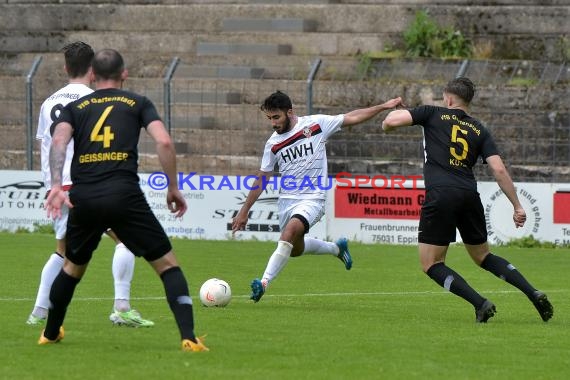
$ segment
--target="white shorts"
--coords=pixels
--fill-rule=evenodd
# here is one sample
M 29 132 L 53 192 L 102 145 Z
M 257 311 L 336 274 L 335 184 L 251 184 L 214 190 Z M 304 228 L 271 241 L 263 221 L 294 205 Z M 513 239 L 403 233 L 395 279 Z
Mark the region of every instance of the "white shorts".
M 293 215 L 301 215 L 308 223 L 308 229 L 318 222 L 325 213 L 325 201 L 316 199 L 300 199 L 280 198 L 278 201 L 279 219 L 280 229 L 282 232 Z
M 53 223 L 53 227 L 55 232 L 55 236 L 57 240 L 61 240 L 61 239 L 65 238 L 66 234 L 67 223 L 69 214 L 69 209 L 64 203 L 61 208 L 61 217 L 54 220 Z

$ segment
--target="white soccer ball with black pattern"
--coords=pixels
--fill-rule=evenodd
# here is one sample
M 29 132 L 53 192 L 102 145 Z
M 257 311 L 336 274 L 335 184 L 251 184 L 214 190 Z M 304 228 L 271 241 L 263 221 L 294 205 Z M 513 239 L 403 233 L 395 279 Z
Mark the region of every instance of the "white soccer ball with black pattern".
M 229 285 L 226 281 L 216 278 L 212 278 L 208 280 L 201 286 L 199 294 L 201 303 L 207 307 L 225 307 L 230 303 L 231 299 L 231 289 Z

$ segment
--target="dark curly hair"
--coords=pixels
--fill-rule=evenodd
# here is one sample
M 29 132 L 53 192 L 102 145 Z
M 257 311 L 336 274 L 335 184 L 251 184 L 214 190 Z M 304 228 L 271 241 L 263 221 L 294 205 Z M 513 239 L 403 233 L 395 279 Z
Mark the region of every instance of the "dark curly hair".
M 91 65 L 94 56 L 94 52 L 91 46 L 81 41 L 77 41 L 69 44 L 63 47 L 62 50 L 64 52 L 66 69 L 68 74 L 71 78 L 76 78 L 84 76 L 88 71 Z
M 273 111 L 280 110 L 286 112 L 292 109 L 292 104 L 291 100 L 288 95 L 278 90 L 272 94 L 267 97 L 262 104 L 260 108 L 263 111 Z
M 460 98 L 467 104 L 469 104 L 473 98 L 475 94 L 475 86 L 469 78 L 465 77 L 458 77 L 448 82 L 445 88 L 444 87 L 444 92 L 456 95 Z

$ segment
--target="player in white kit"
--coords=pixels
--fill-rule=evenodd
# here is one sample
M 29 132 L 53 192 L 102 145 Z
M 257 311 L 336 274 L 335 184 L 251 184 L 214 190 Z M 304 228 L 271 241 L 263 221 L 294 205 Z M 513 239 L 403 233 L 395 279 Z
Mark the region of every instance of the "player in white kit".
M 41 140 L 41 162 L 43 179 L 48 193 L 51 188 L 51 177 L 49 163 L 49 154 L 51 143 L 50 127 L 66 104 L 93 92 L 89 86 L 91 74 L 90 68 L 94 53 L 90 46 L 82 42 L 74 42 L 64 47 L 65 63 L 65 69 L 69 78 L 68 84 L 47 98 L 41 106 L 36 139 Z M 150 327 L 154 325 L 152 321 L 143 319 L 138 311 L 131 309 L 130 300 L 130 290 L 134 269 L 134 256 L 118 239 L 112 232 L 108 230 L 107 234 L 113 238 L 116 244 L 113 260 L 112 269 L 114 280 L 115 294 L 114 309 L 109 317 L 113 324 L 135 327 Z M 52 283 L 63 266 L 65 251 L 65 237 L 69 209 L 63 206 L 61 218 L 54 220 L 54 228 L 57 242 L 55 251 L 50 257 L 42 269 L 39 286 L 34 308 L 25 323 L 32 325 L 40 325 L 45 323 L 50 303 L 49 296 Z M 67 146 L 66 158 L 62 176 L 62 184 L 65 190 L 69 190 L 72 184 L 70 176 L 70 168 L 74 151 L 73 140 Z
M 341 127 L 354 125 L 367 121 L 383 111 L 394 108 L 402 104 L 401 98 L 395 98 L 376 106 L 354 110 L 348 113 L 334 116 L 322 115 L 296 116 L 293 110 L 290 98 L 283 92 L 277 91 L 265 99 L 261 109 L 273 126 L 274 132 L 266 143 L 259 174 L 250 191 L 244 204 L 234 219 L 232 226 L 233 233 L 245 229 L 248 219 L 248 213 L 268 183 L 275 183 L 269 179 L 277 163 L 281 174 L 278 206 L 281 235 L 276 249 L 271 256 L 261 279 L 254 279 L 251 284 L 252 293 L 250 298 L 255 302 L 259 301 L 265 292 L 269 284 L 284 268 L 290 257 L 296 257 L 304 254 L 331 255 L 339 258 L 347 270 L 351 270 L 352 262 L 346 238 L 342 238 L 333 243 L 313 238 L 305 237 L 311 227 L 319 221 L 325 212 L 325 190 L 328 182 L 327 163 L 325 144 L 330 135 L 339 131 Z

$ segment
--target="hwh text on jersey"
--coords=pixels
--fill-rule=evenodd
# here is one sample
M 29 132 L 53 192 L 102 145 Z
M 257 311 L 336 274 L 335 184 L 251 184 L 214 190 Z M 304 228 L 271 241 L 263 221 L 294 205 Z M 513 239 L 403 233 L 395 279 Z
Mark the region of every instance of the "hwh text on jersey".
M 282 158 L 284 162 L 292 161 L 298 158 L 305 156 L 309 154 L 314 154 L 314 151 L 312 141 L 307 144 L 303 144 L 288 148 L 280 152 Z

